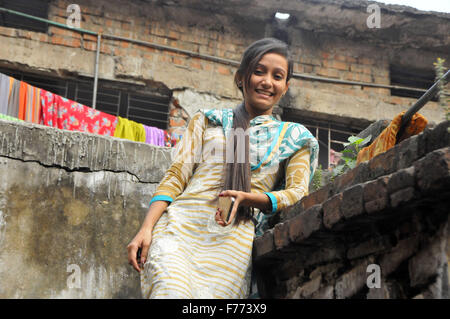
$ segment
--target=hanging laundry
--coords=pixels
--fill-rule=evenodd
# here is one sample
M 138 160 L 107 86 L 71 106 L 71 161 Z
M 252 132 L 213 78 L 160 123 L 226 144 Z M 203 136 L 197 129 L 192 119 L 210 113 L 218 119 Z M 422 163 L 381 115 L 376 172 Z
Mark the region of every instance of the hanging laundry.
M 170 133 L 166 130 L 164 130 L 164 146 L 168 147 L 172 147 L 171 138 L 171 137 Z
M 20 90 L 21 82 L 21 81 L 15 79 L 10 77 L 10 91 L 9 95 L 7 111 L 6 115 L 12 116 L 17 118 L 19 113 Z
M 117 123 L 117 117 L 94 109 L 52 93 L 42 89 L 40 94 L 42 113 L 42 124 L 63 129 L 92 133 L 102 135 L 113 136 Z
M 398 132 L 400 128 L 401 121 L 403 114 L 407 111 L 403 111 L 395 117 L 391 122 L 369 146 L 365 147 L 359 151 L 357 158 L 357 164 L 369 160 L 377 155 L 386 151 L 393 147 L 396 143 L 396 137 Z M 407 138 L 414 135 L 418 134 L 423 131 L 427 124 L 427 119 L 422 115 L 418 113 L 415 113 L 412 118 L 410 122 L 406 128 L 403 134 L 402 138 Z
M 140 142 L 146 142 L 146 132 L 143 124 L 137 123 L 131 120 L 126 119 L 119 116 L 115 131 L 113 136 L 116 137 L 130 140 Z
M 164 131 L 161 129 L 154 127 L 144 125 L 144 127 L 146 135 L 146 141 L 144 141 L 148 144 L 159 146 L 165 146 L 164 141 Z
M 171 137 L 171 143 L 172 147 L 176 146 L 177 143 L 181 140 L 182 136 L 181 134 L 178 134 L 174 132 L 172 132 Z
M 30 85 L 28 85 L 27 90 L 27 96 L 23 119 L 28 122 L 37 123 L 39 124 L 41 120 L 41 114 L 40 93 L 41 89 Z
M 0 114 L 7 114 L 8 104 L 9 95 L 10 81 L 10 77 L 0 73 Z

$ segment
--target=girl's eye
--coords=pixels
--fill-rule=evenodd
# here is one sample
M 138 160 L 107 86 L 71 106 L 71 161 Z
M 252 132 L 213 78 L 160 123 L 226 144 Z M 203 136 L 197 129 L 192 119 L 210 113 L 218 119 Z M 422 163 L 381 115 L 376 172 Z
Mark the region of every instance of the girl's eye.
M 263 71 L 261 70 L 255 70 L 255 72 L 254 73 L 258 75 L 263 74 Z
M 275 79 L 280 80 L 282 80 L 284 78 L 280 75 L 275 75 Z

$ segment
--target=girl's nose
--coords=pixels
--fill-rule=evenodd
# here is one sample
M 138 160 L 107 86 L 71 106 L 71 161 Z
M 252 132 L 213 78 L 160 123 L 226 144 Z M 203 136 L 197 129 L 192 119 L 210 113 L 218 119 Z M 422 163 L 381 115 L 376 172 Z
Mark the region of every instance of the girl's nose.
M 272 83 L 270 79 L 270 78 L 267 77 L 262 80 L 262 85 L 265 87 L 271 87 Z

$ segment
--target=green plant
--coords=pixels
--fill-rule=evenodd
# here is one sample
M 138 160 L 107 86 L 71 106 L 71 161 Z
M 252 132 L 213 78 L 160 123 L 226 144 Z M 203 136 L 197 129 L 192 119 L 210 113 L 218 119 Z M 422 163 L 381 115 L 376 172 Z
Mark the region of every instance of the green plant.
M 341 152 L 343 153 L 342 160 L 344 160 L 343 164 L 339 165 L 333 170 L 332 179 L 333 179 L 337 176 L 342 174 L 347 171 L 356 167 L 357 156 L 359 152 L 371 139 L 373 135 L 369 135 L 369 136 L 365 138 L 361 138 L 354 136 L 350 136 L 348 139 L 348 143 L 344 143 L 345 149 Z
M 444 94 L 444 89 L 445 85 L 444 81 L 440 81 L 438 85 L 438 103 L 445 113 L 445 118 L 446 120 L 450 120 L 450 107 L 449 109 L 450 101 L 450 96 Z M 437 60 L 434 64 L 436 75 L 436 81 L 442 77 L 445 73 L 446 71 L 444 65 L 445 61 L 446 60 L 441 58 L 437 58 Z M 450 132 L 450 128 L 448 128 L 449 133 Z
M 322 187 L 322 166 L 323 165 L 319 164 L 314 173 L 312 180 L 312 188 L 313 192 L 316 191 Z

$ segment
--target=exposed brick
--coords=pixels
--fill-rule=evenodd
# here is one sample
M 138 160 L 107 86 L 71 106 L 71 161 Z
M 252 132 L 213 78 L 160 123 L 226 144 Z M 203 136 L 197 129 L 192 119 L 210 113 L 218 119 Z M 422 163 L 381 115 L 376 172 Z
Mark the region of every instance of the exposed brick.
M 187 125 L 186 121 L 183 119 L 178 119 L 170 118 L 169 121 L 169 126 L 172 127 L 179 127 L 183 126 L 183 127 Z
M 363 184 L 364 190 L 363 198 L 364 200 L 364 206 L 367 213 L 372 213 L 380 211 L 388 207 L 389 205 L 389 199 L 387 191 L 386 185 L 389 179 L 389 176 L 384 176 L 372 181 Z
M 406 168 L 412 165 L 412 163 L 418 159 L 418 140 L 417 136 L 413 136 L 398 144 L 397 157 L 397 169 Z
M 428 131 L 427 134 L 426 148 L 427 152 L 431 152 L 438 149 L 450 146 L 450 133 L 447 131 L 450 126 L 450 121 L 444 121 L 439 123 L 436 127 Z
M 60 45 L 71 47 L 80 47 L 81 45 L 81 40 L 79 39 L 69 38 L 63 37 L 56 35 L 55 35 L 51 37 L 51 43 L 55 44 Z
M 346 189 L 343 193 L 341 208 L 342 213 L 346 219 L 362 214 L 364 212 L 363 201 L 363 185 L 359 184 Z
M 176 107 L 173 108 L 172 107 L 169 113 L 169 116 L 172 117 L 176 117 L 180 116 L 181 112 L 181 109 Z
M 307 209 L 315 205 L 320 204 L 321 204 L 327 200 L 329 196 L 331 187 L 329 184 L 312 193 L 305 197 L 303 201 L 303 205 L 304 209 Z
M 300 242 L 305 239 L 309 237 L 312 233 L 320 229 L 322 224 L 322 205 L 316 205 L 301 213 L 297 216 L 293 218 L 288 222 L 289 232 L 289 237 L 290 241 L 295 242 Z
M 353 184 L 356 184 L 363 183 L 369 180 L 369 169 L 368 162 L 362 162 L 355 167 L 355 174 L 353 182 Z
M 279 250 L 285 247 L 289 244 L 289 227 L 287 222 L 283 223 L 280 223 L 275 225 L 273 234 L 274 240 L 274 244 L 276 249 Z
M 222 66 L 219 65 L 217 68 L 218 73 L 222 74 L 223 75 L 230 75 L 231 73 L 228 67 Z
M 254 249 L 255 257 L 260 257 L 265 255 L 273 251 L 274 250 L 273 229 L 269 229 L 269 230 L 265 232 L 262 236 L 256 237 L 254 241 Z
M 311 296 L 311 299 L 334 299 L 334 287 L 332 286 L 327 286 L 322 288 Z
M 316 69 L 315 67 L 316 74 L 320 76 L 328 77 L 339 78 L 339 75 L 338 70 L 334 69 L 321 67 L 317 67 Z
M 351 64 L 350 67 L 350 71 L 356 73 L 362 73 L 363 71 L 363 67 L 361 65 L 357 64 Z
M 431 191 L 434 189 L 444 189 L 442 185 L 450 185 L 450 146 L 442 149 L 436 150 L 430 153 L 423 158 L 415 162 L 414 165 L 416 172 L 417 185 L 421 191 Z
M 280 217 L 281 221 L 284 221 L 292 218 L 298 215 L 305 210 L 304 207 L 304 203 L 303 203 L 306 198 L 307 197 L 303 197 L 302 199 L 293 205 L 287 207 L 280 212 Z
M 395 171 L 397 167 L 396 163 L 397 159 L 396 153 L 398 149 L 398 144 L 390 149 L 383 153 L 379 154 L 373 158 L 368 162 L 369 171 L 369 175 L 371 179 L 377 178 L 384 175 L 387 175 Z
M 11 28 L 0 26 L 0 35 L 11 37 L 15 37 L 16 35 L 16 29 L 12 28 Z
M 388 193 L 392 194 L 398 190 L 409 187 L 413 187 L 415 182 L 415 169 L 412 165 L 411 167 L 406 168 L 398 171 L 392 174 L 390 179 L 389 180 L 387 185 L 387 189 Z
M 386 236 L 382 237 L 377 236 L 372 238 L 367 241 L 358 244 L 348 249 L 347 254 L 347 259 L 353 259 L 365 256 L 391 248 L 389 237 Z
M 320 287 L 321 281 L 321 276 L 319 276 L 305 283 L 299 287 L 297 289 L 293 297 L 293 299 L 300 299 L 307 298 L 317 291 Z
M 430 278 L 438 275 L 439 269 L 445 261 L 446 257 L 445 253 L 445 249 L 447 238 L 444 236 L 436 236 L 430 244 L 416 254 L 409 262 L 408 267 L 410 282 L 411 287 L 426 284 Z
M 406 259 L 410 257 L 416 251 L 418 243 L 418 237 L 412 237 L 399 241 L 398 243 L 392 250 L 392 251 L 382 256 L 379 263 L 381 268 L 382 276 L 386 278 L 390 274 L 397 269 L 400 264 Z
M 342 219 L 343 215 L 340 209 L 340 207 L 342 200 L 342 193 L 340 193 L 335 195 L 323 203 L 323 221 L 325 228 L 330 229 L 338 222 Z
M 334 181 L 333 184 L 334 189 L 334 193 L 337 193 L 342 191 L 348 187 L 355 184 L 354 182 L 356 177 L 356 173 L 359 171 L 355 168 L 354 168 L 337 177 Z
M 391 206 L 394 208 L 398 207 L 401 203 L 406 203 L 408 202 L 415 197 L 415 189 L 412 187 L 407 187 L 409 188 L 402 189 L 391 194 L 390 197 Z
M 343 299 L 348 298 L 352 296 L 356 293 L 366 284 L 368 275 L 367 270 L 367 266 L 373 263 L 373 257 L 369 257 L 369 258 L 365 260 L 352 269 L 341 276 L 336 282 L 335 289 L 336 299 Z

